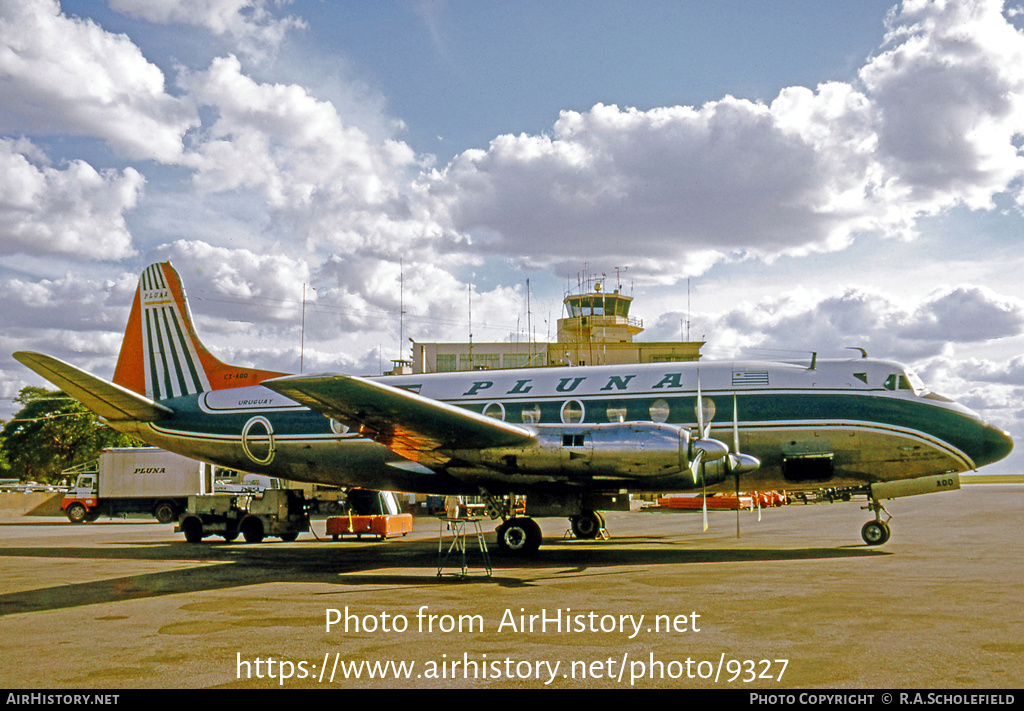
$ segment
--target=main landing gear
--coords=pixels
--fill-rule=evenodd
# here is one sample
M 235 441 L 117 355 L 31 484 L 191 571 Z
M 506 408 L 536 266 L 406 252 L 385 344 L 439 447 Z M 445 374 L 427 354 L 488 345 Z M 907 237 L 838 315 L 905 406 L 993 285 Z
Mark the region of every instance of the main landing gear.
M 493 519 L 502 519 L 502 523 L 496 528 L 497 543 L 499 550 L 504 553 L 516 555 L 531 555 L 539 549 L 543 536 L 539 524 L 532 518 L 519 513 L 522 509 L 516 506 L 516 498 L 513 494 L 506 497 L 497 497 L 482 489 L 480 493 L 485 503 L 488 515 Z
M 600 537 L 607 538 L 608 534 L 605 525 L 605 521 L 600 512 L 585 510 L 576 516 L 570 517 L 570 526 L 572 533 L 577 539 L 590 540 Z
M 531 554 L 537 551 L 542 541 L 542 533 L 540 527 L 534 519 L 524 516 L 517 516 L 504 521 L 496 530 L 499 549 L 506 553 L 519 554 Z
M 481 495 L 485 502 L 487 513 L 493 519 L 503 519 L 496 531 L 498 549 L 503 553 L 523 556 L 535 554 L 542 542 L 543 535 L 539 525 L 533 518 L 524 514 L 525 510 L 515 496 L 497 497 L 481 489 Z M 600 512 L 585 509 L 569 518 L 572 535 L 577 539 L 586 540 L 608 537 L 604 518 Z

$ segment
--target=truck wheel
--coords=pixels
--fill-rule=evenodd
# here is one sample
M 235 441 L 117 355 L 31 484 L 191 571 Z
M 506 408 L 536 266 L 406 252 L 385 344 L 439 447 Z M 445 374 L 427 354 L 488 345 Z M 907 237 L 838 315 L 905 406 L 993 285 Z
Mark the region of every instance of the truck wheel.
M 241 525 L 240 529 L 246 543 L 259 543 L 263 541 L 265 535 L 263 523 L 257 518 L 251 517 L 244 520 Z
M 202 521 L 196 517 L 188 517 L 182 521 L 180 528 L 184 535 L 187 542 L 192 543 L 198 543 L 202 542 L 204 535 Z
M 72 503 L 67 508 L 65 512 L 70 522 L 78 524 L 86 521 L 88 516 L 88 512 L 84 505 L 80 503 Z
M 160 502 L 154 509 L 153 514 L 157 521 L 162 524 L 171 523 L 177 519 L 177 512 L 173 504 L 166 502 Z
M 298 537 L 299 534 L 296 530 L 291 532 L 285 533 L 280 535 L 280 539 L 284 542 L 294 542 Z

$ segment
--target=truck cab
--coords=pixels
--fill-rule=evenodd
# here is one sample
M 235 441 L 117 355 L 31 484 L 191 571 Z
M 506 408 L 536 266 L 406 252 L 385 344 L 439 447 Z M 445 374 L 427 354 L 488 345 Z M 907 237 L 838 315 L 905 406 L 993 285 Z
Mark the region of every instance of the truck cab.
M 73 488 L 68 491 L 63 498 L 61 508 L 72 523 L 79 523 L 95 521 L 99 516 L 97 492 L 98 471 L 78 473 Z

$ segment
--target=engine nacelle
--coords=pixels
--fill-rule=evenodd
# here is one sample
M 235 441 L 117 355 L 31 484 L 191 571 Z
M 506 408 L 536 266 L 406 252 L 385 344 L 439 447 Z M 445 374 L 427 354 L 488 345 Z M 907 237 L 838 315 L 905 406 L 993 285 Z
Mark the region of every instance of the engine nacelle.
M 674 425 L 649 422 L 592 424 L 588 425 L 536 425 L 530 428 L 536 432 L 533 443 L 521 446 L 456 451 L 451 454 L 459 459 L 510 474 L 561 476 L 597 476 L 623 478 L 647 478 L 672 476 L 688 470 L 692 450 L 689 430 Z M 709 443 L 707 458 L 723 457 L 713 439 L 692 444 Z

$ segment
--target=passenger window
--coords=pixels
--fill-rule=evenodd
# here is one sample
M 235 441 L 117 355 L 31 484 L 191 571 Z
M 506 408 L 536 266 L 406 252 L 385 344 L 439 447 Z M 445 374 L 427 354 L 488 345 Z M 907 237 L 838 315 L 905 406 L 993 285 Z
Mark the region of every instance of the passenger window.
M 652 402 L 649 409 L 649 414 L 652 422 L 663 423 L 669 419 L 670 409 L 669 403 L 665 399 L 659 398 Z
M 606 411 L 606 415 L 609 422 L 617 423 L 621 423 L 625 421 L 627 414 L 627 408 L 624 404 L 618 403 L 614 403 L 609 405 Z
M 535 424 L 540 422 L 541 416 L 541 410 L 539 404 L 535 404 L 532 406 L 524 406 L 521 415 L 522 422 L 525 424 Z
M 564 403 L 561 410 L 561 419 L 563 423 L 570 424 L 582 422 L 584 418 L 584 406 L 579 400 L 571 400 Z

